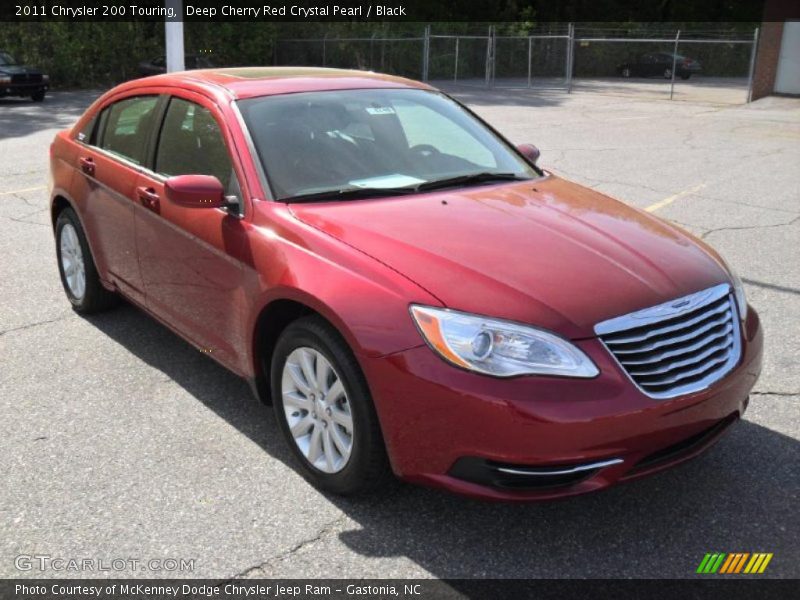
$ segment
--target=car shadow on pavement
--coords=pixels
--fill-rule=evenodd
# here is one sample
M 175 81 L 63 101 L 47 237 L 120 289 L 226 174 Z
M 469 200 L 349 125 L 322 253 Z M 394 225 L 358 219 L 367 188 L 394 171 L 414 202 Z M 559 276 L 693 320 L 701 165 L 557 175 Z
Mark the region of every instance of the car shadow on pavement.
M 798 576 L 799 558 L 795 536 L 800 526 L 800 514 L 796 509 L 800 492 L 800 462 L 789 457 L 800 455 L 800 442 L 744 419 L 714 447 L 700 457 L 674 469 L 601 492 L 556 502 L 514 505 L 479 502 L 433 490 L 396 483 L 381 492 L 361 498 L 326 497 L 358 525 L 337 533 L 339 541 L 353 552 L 366 557 L 399 557 L 413 562 L 426 572 L 438 578 L 631 577 L 691 577 L 705 552 L 771 552 L 775 555 L 765 576 Z M 297 469 L 277 427 L 270 407 L 255 401 L 244 382 L 140 311 L 125 304 L 114 312 L 88 317 L 87 321 L 178 385 L 275 458 Z M 756 396 L 750 404 L 770 401 Z

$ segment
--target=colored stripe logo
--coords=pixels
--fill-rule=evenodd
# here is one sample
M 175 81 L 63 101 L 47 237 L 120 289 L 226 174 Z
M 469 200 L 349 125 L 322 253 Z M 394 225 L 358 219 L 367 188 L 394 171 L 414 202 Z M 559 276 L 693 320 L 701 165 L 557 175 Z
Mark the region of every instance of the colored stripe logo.
M 695 573 L 704 574 L 737 574 L 741 573 L 748 574 L 759 574 L 764 573 L 773 556 L 773 553 L 706 553 Z

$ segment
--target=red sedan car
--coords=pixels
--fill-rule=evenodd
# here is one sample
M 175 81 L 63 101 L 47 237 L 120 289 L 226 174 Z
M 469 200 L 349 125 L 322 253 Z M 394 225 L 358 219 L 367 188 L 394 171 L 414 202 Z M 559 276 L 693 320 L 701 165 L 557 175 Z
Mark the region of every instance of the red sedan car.
M 197 71 L 152 77 L 122 84 L 99 98 L 71 130 L 58 133 L 51 148 L 52 208 L 58 263 L 66 295 L 78 313 L 106 309 L 122 295 L 249 382 L 257 396 L 274 404 L 276 418 L 306 477 L 324 490 L 349 494 L 377 486 L 392 471 L 401 478 L 486 499 L 532 500 L 579 494 L 657 471 L 700 453 L 742 414 L 761 368 L 762 337 L 758 314 L 747 306 L 741 282 L 710 247 L 665 221 L 539 169 L 534 146 L 515 147 L 458 102 L 424 84 L 365 72 L 318 69 L 251 68 Z

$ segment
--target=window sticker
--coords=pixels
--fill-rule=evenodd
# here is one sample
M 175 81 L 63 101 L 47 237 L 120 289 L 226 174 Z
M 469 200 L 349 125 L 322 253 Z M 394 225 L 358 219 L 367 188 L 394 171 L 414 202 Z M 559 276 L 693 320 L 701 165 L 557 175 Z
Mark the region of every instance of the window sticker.
M 406 174 L 397 173 L 356 180 L 350 180 L 349 184 L 356 187 L 367 188 L 375 188 L 379 189 L 384 188 L 405 187 L 422 183 L 426 181 Z
M 394 108 L 390 107 L 367 107 L 366 110 L 370 115 L 384 115 L 395 114 Z

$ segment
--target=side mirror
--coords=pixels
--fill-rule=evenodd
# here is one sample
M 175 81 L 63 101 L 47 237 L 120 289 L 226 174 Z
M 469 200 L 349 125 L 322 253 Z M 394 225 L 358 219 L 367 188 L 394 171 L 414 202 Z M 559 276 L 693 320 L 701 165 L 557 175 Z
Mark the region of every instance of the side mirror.
M 535 146 L 531 144 L 521 144 L 516 146 L 516 148 L 531 164 L 536 165 L 537 162 L 540 155 L 539 149 Z
M 168 199 L 175 204 L 189 208 L 223 208 L 227 205 L 222 184 L 215 176 L 192 174 L 171 177 L 165 181 L 165 192 Z

